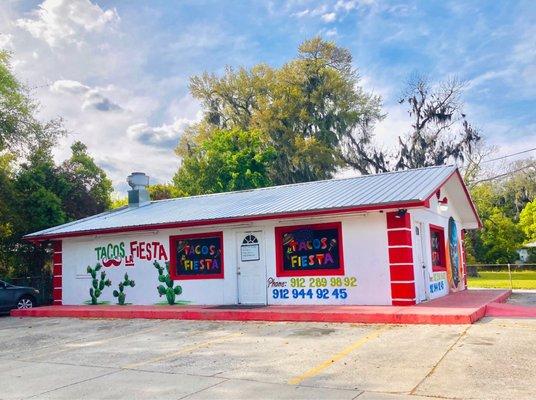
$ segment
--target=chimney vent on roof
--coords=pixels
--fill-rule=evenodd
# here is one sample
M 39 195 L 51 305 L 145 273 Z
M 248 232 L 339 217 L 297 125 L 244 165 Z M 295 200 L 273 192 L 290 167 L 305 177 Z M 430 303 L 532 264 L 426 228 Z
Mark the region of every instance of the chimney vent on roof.
M 147 188 L 149 184 L 149 177 L 145 173 L 141 172 L 132 172 L 127 178 L 127 182 L 132 189 L 128 191 L 128 203 L 129 207 L 138 207 L 142 205 L 146 204 L 150 202 L 150 197 Z

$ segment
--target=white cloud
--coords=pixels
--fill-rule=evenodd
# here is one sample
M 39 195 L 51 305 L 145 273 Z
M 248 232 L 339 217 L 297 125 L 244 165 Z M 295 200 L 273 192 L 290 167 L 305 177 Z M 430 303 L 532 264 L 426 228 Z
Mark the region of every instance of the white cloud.
M 171 124 L 165 124 L 155 127 L 150 126 L 146 123 L 139 123 L 131 125 L 127 129 L 127 134 L 129 138 L 145 145 L 172 150 L 175 148 L 178 143 L 179 138 L 184 131 L 184 129 L 194 121 L 184 118 L 178 118 Z
M 322 20 L 327 23 L 328 23 L 332 22 L 336 20 L 336 13 L 332 12 L 328 13 L 326 13 L 321 16 Z
M 13 35 L 10 34 L 0 33 L 0 48 L 3 49 L 10 49 L 12 45 Z
M 103 112 L 114 111 L 119 111 L 123 109 L 116 103 L 108 98 L 103 92 L 103 88 L 96 87 L 92 88 L 77 81 L 71 80 L 58 80 L 51 85 L 51 92 L 76 95 L 80 95 L 82 103 L 80 108 L 83 110 L 88 110 L 92 109 Z
M 54 92 L 59 93 L 82 94 L 87 93 L 90 89 L 89 87 L 77 81 L 71 80 L 56 80 L 51 86 L 51 90 Z
M 368 7 L 372 6 L 376 4 L 376 0 L 338 0 L 336 4 L 335 5 L 335 10 L 342 10 L 348 12 L 355 9 L 362 7 Z
M 329 29 L 324 32 L 325 36 L 329 37 L 333 37 L 337 36 L 338 33 L 336 28 L 331 28 L 333 29 Z
M 302 18 L 306 16 L 310 13 L 310 10 L 308 9 L 306 9 L 301 11 L 293 14 L 291 15 L 298 17 L 298 18 Z
M 26 30 L 34 37 L 45 41 L 49 46 L 54 47 L 59 46 L 66 43 L 71 44 L 81 45 L 83 41 L 82 37 L 84 33 L 94 31 L 99 31 L 109 24 L 118 20 L 119 18 L 115 9 L 102 10 L 97 4 L 92 3 L 88 0 L 45 0 L 33 13 L 32 18 L 22 18 L 17 20 L 17 25 Z
M 120 106 L 112 101 L 101 93 L 98 89 L 93 89 L 86 93 L 82 106 L 82 110 L 93 109 L 104 112 L 113 111 L 119 111 L 123 109 Z

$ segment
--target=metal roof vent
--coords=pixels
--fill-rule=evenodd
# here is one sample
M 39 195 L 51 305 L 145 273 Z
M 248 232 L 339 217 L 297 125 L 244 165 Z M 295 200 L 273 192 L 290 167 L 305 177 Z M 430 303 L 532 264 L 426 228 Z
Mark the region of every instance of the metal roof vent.
M 150 197 L 147 188 L 149 184 L 149 177 L 145 173 L 141 172 L 132 172 L 127 178 L 127 182 L 132 189 L 128 191 L 128 203 L 129 207 L 138 207 L 142 205 L 146 204 L 150 202 Z

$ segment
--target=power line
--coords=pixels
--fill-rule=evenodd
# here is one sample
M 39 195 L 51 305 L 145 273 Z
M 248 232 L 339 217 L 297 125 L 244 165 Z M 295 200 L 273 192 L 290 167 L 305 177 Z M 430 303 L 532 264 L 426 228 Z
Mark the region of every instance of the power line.
M 519 172 L 528 168 L 535 167 L 536 167 L 536 163 L 532 163 L 525 166 L 521 168 L 511 171 L 501 174 L 488 178 L 482 179 L 478 181 L 474 182 L 474 184 L 478 184 L 484 182 L 490 181 L 508 176 L 509 175 Z
M 536 147 L 529 149 L 514 153 L 499 157 L 492 159 L 486 160 L 481 162 L 481 164 L 495 161 L 503 159 L 517 155 L 527 153 L 536 150 Z

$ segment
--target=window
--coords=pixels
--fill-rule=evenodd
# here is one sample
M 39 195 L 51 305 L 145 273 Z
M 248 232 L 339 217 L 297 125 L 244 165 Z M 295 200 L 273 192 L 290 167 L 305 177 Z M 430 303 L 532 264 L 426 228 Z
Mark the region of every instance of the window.
M 258 240 L 255 235 L 249 234 L 244 239 L 242 243 L 245 245 L 249 244 L 253 244 L 258 243 Z
M 438 226 L 430 225 L 431 250 L 432 266 L 432 271 L 446 271 L 445 252 L 445 248 L 444 229 Z
M 212 232 L 197 234 L 174 236 L 170 236 L 170 250 L 171 254 L 170 263 L 170 274 L 173 279 L 177 280 L 200 279 L 223 279 L 224 275 L 223 242 L 223 232 Z
M 276 244 L 276 276 L 281 277 L 304 276 L 321 276 L 344 275 L 344 270 L 341 223 L 334 223 L 280 227 L 275 228 Z

